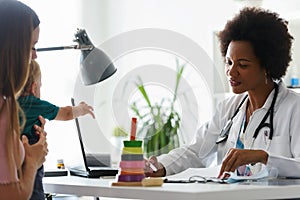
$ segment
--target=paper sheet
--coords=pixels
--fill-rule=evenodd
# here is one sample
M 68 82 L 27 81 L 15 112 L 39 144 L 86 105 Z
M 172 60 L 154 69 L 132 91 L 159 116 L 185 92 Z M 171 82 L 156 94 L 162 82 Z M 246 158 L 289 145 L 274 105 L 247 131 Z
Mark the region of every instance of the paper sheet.
M 269 174 L 268 171 L 267 167 L 264 165 L 262 165 L 261 170 L 258 172 L 250 176 L 236 176 L 238 175 L 234 172 L 229 172 L 230 176 L 227 180 L 228 183 L 232 183 L 240 181 L 253 180 L 255 180 L 263 178 L 268 177 Z
M 219 166 L 206 168 L 190 168 L 177 174 L 171 175 L 166 177 L 167 179 L 178 180 L 187 180 L 191 177 L 197 175 L 205 177 L 217 177 L 221 167 L 219 164 Z
M 222 165 L 219 165 L 215 167 L 205 168 L 190 168 L 177 174 L 171 175 L 166 177 L 167 179 L 172 180 L 189 180 L 189 178 L 196 175 L 206 177 L 217 177 L 219 173 L 221 166 Z M 228 183 L 234 183 L 239 181 L 254 180 L 260 179 L 263 178 L 268 177 L 269 174 L 266 166 L 264 165 L 262 165 L 262 167 L 260 171 L 250 176 L 237 176 L 236 172 L 229 172 L 230 176 L 226 181 Z

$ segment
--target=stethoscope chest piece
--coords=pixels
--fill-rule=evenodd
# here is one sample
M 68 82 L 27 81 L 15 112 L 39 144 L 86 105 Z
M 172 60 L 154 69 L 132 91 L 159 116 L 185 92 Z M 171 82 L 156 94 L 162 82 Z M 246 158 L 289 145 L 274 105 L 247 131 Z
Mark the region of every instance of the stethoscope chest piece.
M 216 144 L 222 143 L 222 142 L 227 140 L 228 136 L 229 135 L 226 135 L 222 136 L 218 136 L 217 141 L 216 139 Z
M 216 141 L 216 144 L 220 143 L 227 140 L 229 133 L 230 130 L 233 123 L 234 122 L 230 119 L 226 124 L 222 130 L 221 131 L 221 132 L 218 137 Z

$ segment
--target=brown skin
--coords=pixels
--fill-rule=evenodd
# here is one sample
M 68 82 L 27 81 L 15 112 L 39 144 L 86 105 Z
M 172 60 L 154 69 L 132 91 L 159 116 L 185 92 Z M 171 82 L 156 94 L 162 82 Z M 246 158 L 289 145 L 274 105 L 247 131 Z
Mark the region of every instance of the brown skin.
M 167 174 L 166 173 L 164 166 L 160 163 L 158 162 L 156 157 L 155 156 L 151 156 L 148 161 L 147 159 L 145 162 L 145 169 L 144 167 L 145 175 L 148 177 L 163 177 Z M 158 169 L 155 173 L 150 167 L 150 163 L 148 162 L 150 162 Z
M 234 171 L 240 166 L 248 164 L 257 163 L 259 162 L 265 164 L 267 163 L 268 155 L 265 151 L 261 150 L 257 150 L 241 149 L 231 148 L 223 161 L 222 165 L 218 178 L 222 177 L 224 172 L 232 172 Z
M 248 124 L 250 116 L 255 110 L 261 108 L 264 104 L 268 96 L 274 88 L 274 83 L 270 78 L 266 76 L 266 71 L 260 64 L 259 60 L 254 53 L 253 48 L 250 42 L 244 41 L 232 41 L 228 47 L 226 55 L 226 65 L 225 70 L 230 82 L 230 84 L 234 93 L 239 94 L 244 92 L 248 92 L 249 99 L 248 106 L 246 114 L 246 120 Z M 260 150 L 239 149 L 232 148 L 228 152 L 222 164 L 221 169 L 219 173 L 220 178 L 224 172 L 231 172 L 235 171 L 238 167 L 247 164 L 261 163 L 266 164 L 268 159 L 268 155 L 266 151 Z

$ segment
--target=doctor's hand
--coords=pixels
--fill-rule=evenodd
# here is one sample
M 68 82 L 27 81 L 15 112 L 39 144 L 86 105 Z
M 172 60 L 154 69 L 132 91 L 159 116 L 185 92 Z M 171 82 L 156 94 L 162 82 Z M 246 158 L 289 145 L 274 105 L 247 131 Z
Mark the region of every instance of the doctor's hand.
M 248 164 L 254 164 L 259 162 L 265 164 L 266 164 L 268 159 L 268 155 L 265 151 L 261 150 L 257 150 L 241 149 L 231 148 L 228 152 L 224 160 L 223 160 L 221 168 L 219 173 L 218 178 L 222 177 L 224 172 L 233 172 L 240 166 Z
M 148 160 L 145 160 L 145 169 L 144 167 L 145 176 L 150 177 L 164 177 L 166 173 L 164 166 L 162 164 L 158 162 L 156 157 L 155 156 L 151 156 Z M 153 171 L 154 167 L 158 170 L 157 171 Z M 152 168 L 151 166 L 152 164 Z

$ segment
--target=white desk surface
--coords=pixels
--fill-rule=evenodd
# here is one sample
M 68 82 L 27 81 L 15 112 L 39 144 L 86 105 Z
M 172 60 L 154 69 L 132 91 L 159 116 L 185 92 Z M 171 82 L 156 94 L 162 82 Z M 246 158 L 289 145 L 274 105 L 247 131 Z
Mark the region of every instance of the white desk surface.
M 45 177 L 43 180 L 45 192 L 49 193 L 68 194 L 79 196 L 108 197 L 138 199 L 153 200 L 164 200 L 168 199 L 177 200 L 220 199 L 273 199 L 296 198 L 300 198 L 300 180 L 276 180 L 260 182 L 248 183 L 223 184 L 209 183 L 204 184 L 200 183 L 190 183 L 186 184 L 164 183 L 162 187 L 130 187 L 110 186 L 114 179 L 90 179 L 73 176 L 64 176 L 60 177 Z

